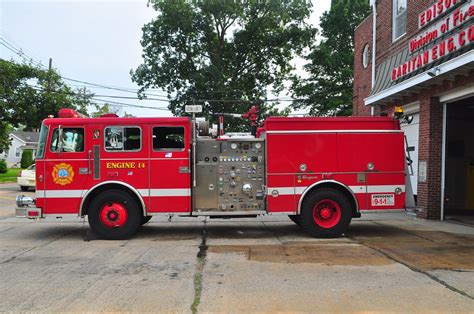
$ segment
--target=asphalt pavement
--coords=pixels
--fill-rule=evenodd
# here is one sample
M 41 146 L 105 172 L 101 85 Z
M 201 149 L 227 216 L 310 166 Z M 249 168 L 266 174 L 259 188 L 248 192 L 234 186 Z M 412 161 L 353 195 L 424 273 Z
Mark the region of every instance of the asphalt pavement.
M 346 235 L 337 239 L 312 239 L 304 233 L 286 217 L 268 216 L 255 219 L 207 220 L 195 218 L 179 218 L 155 217 L 132 239 L 124 241 L 98 241 L 90 231 L 87 222 L 73 218 L 33 221 L 14 218 L 14 196 L 20 193 L 15 186 L 6 184 L 0 187 L 0 312 L 44 311 L 93 312 L 99 311 L 206 312 L 442 312 L 473 313 L 474 307 L 474 227 L 466 225 L 418 220 L 402 212 L 364 214 L 362 219 L 355 219 Z

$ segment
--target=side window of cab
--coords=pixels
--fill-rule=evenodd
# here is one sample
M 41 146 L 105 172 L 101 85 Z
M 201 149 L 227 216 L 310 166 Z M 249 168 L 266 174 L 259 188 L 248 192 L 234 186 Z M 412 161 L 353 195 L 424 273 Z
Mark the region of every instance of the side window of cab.
M 180 151 L 184 150 L 185 146 L 184 133 L 184 127 L 171 127 L 165 126 L 167 127 L 153 127 L 153 132 L 152 136 L 153 140 L 153 151 L 167 151 L 169 150 L 174 151 Z
M 111 152 L 117 152 L 140 151 L 142 146 L 142 142 L 141 129 L 138 127 L 131 127 L 115 126 L 113 127 L 106 127 L 104 133 L 104 147 L 106 151 Z
M 50 147 L 50 151 L 54 153 L 65 152 L 84 152 L 84 129 L 75 127 L 73 128 L 58 128 L 54 129 L 51 140 Z

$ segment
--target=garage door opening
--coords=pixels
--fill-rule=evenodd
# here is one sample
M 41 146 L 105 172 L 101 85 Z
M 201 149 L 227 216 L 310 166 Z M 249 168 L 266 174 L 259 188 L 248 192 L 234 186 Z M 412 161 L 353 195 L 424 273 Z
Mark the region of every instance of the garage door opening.
M 446 113 L 445 172 L 445 182 L 444 211 L 446 219 L 460 220 L 464 222 L 474 224 L 474 97 L 470 97 L 447 105 Z

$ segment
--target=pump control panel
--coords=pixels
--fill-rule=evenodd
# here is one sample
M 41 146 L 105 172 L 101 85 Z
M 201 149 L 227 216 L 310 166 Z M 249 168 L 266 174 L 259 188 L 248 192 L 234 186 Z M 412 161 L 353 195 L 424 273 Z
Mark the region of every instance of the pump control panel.
M 231 215 L 245 214 L 254 211 L 265 211 L 265 152 L 263 139 L 245 138 L 232 138 L 227 140 L 198 139 L 196 145 L 196 182 L 194 203 L 195 213 L 216 211 Z

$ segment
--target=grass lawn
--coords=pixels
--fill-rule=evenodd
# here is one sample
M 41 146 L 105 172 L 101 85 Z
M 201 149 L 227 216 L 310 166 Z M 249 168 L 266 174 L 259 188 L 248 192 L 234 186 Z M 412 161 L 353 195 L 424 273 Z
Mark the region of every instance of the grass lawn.
M 12 169 L 8 169 L 7 173 L 1 174 L 0 175 L 0 183 L 12 182 L 16 182 L 17 176 L 18 178 L 19 172 L 23 169 L 14 168 L 16 169 L 10 168 Z

